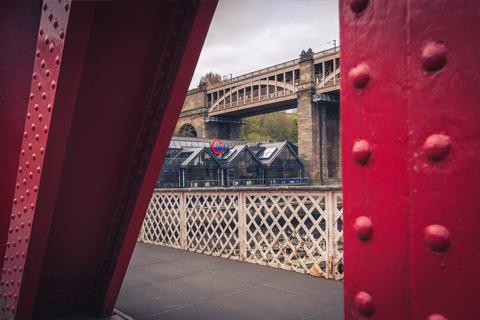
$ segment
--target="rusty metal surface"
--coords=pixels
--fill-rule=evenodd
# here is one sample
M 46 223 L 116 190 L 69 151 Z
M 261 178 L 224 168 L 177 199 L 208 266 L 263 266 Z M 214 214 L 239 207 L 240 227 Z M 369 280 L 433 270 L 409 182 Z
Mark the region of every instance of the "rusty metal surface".
M 480 214 L 478 180 L 480 176 L 480 116 L 476 88 L 480 74 L 476 66 L 480 58 L 477 37 L 480 28 L 479 3 L 474 1 L 419 1 L 413 0 L 391 1 L 341 0 L 342 111 L 345 242 L 345 319 L 480 319 L 479 300 L 480 266 Z
M 113 3 L 76 2 L 47 0 L 43 3 L 36 50 L 31 53 L 35 58 L 29 100 L 19 164 L 2 277 L 2 318 L 39 319 L 71 313 L 86 312 L 102 315 L 111 312 L 127 267 L 148 202 L 187 89 L 216 4 L 211 1 L 137 3 L 133 2 Z

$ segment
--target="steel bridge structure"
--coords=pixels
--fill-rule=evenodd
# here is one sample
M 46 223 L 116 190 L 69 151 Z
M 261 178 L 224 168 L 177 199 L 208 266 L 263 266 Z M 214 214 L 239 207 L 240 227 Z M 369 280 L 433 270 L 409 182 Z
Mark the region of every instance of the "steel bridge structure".
M 216 6 L 216 1 L 102 2 L 79 2 L 67 0 L 47 0 L 40 2 L 0 2 L 0 191 L 1 319 L 47 319 L 74 314 L 111 315 L 146 212 L 158 174 Z M 341 52 L 341 116 L 342 150 L 345 319 L 381 319 L 480 320 L 479 296 L 480 272 L 480 213 L 478 181 L 480 177 L 480 117 L 477 87 L 480 50 L 477 39 L 480 27 L 479 2 L 472 0 L 404 1 L 340 0 Z M 313 120 L 312 97 L 317 89 L 314 74 L 302 79 L 302 66 L 314 69 L 315 54 L 306 52 L 301 59 L 298 89 L 287 79 L 296 80 L 295 65 L 276 73 L 275 69 L 243 80 L 233 79 L 221 87 L 209 88 L 212 114 L 252 109 L 264 95 L 275 104 L 294 94 L 305 107 L 302 118 L 313 131 L 320 125 Z M 311 144 L 313 154 L 319 153 L 318 146 Z M 336 86 L 337 71 L 330 76 Z

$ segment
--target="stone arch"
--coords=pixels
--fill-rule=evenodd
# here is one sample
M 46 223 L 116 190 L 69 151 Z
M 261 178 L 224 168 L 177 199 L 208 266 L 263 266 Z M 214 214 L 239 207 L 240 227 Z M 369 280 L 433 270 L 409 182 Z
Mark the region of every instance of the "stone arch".
M 194 137 L 194 138 L 198 137 L 198 135 L 197 131 L 194 126 L 190 123 L 185 123 L 179 128 L 178 132 L 178 136 L 183 137 Z

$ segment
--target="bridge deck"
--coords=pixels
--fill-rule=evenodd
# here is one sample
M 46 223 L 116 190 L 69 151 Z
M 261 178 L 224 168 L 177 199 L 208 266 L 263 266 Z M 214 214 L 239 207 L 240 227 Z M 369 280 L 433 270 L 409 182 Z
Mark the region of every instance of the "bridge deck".
M 343 319 L 343 283 L 336 281 L 328 280 L 281 270 L 178 250 L 139 243 L 136 248 L 125 279 L 116 308 L 136 319 L 210 319 L 289 319 L 323 319 L 327 320 Z

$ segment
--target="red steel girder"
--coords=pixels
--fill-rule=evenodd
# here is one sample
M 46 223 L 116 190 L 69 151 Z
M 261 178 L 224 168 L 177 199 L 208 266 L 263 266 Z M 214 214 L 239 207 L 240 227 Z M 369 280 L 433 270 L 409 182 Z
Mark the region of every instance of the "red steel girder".
M 340 4 L 342 75 L 341 79 L 343 171 L 344 177 L 345 319 L 426 319 L 431 320 L 454 319 L 471 320 L 480 319 L 479 294 L 480 276 L 480 210 L 478 181 L 480 177 L 480 117 L 477 85 L 480 75 L 477 65 L 480 60 L 480 48 L 477 40 L 480 29 L 479 2 L 471 0 L 447 1 L 406 0 L 392 1 L 344 0 Z
M 8 230 L 0 230 L 7 237 L 2 279 L 2 318 L 39 319 L 80 312 L 104 315 L 111 313 L 132 253 L 162 161 L 177 119 L 216 5 L 216 1 L 150 2 L 77 2 L 48 0 L 41 4 L 41 16 L 36 49 L 31 52 L 34 72 L 29 74 L 30 90 L 24 105 L 18 103 L 20 113 L 26 115 L 18 167 L 13 201 Z M 25 91 L 25 83 L 19 80 L 18 88 Z M 17 38 L 20 43 L 32 36 L 26 32 L 25 38 Z
M 17 175 L 18 163 L 22 141 L 22 137 L 30 89 L 30 82 L 33 66 L 38 26 L 40 17 L 41 3 L 29 2 L 18 3 L 2 2 L 0 6 L 0 168 L 1 172 L 0 185 L 0 239 L 0 257 L 3 257 L 10 223 L 10 213 L 12 206 L 12 201 L 15 190 L 15 183 Z M 0 262 L 0 270 L 2 269 L 3 258 Z

